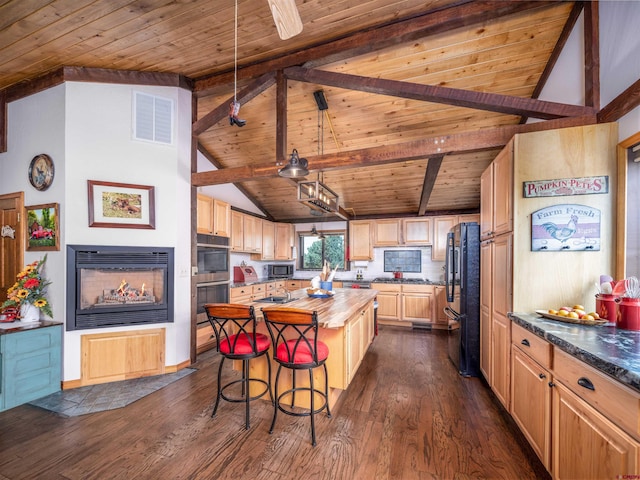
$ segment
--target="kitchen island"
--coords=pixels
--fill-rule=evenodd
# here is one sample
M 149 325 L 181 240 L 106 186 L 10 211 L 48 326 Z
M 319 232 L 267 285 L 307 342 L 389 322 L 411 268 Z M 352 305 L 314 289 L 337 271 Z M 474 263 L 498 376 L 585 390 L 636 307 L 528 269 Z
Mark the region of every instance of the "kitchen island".
M 269 306 L 279 306 L 317 311 L 320 326 L 317 338 L 327 344 L 330 353 L 326 362 L 329 380 L 329 402 L 331 409 L 351 382 L 374 337 L 374 302 L 377 291 L 369 289 L 350 289 L 336 288 L 331 298 L 313 298 L 308 296 L 305 288 L 291 292 L 291 301 L 281 304 L 258 300 L 246 302 L 254 306 L 256 315 L 259 320 L 258 332 L 269 335 L 263 319 L 261 308 Z M 268 374 L 265 358 L 252 361 L 250 368 L 252 377 L 266 379 Z M 280 379 L 280 392 L 290 388 L 291 378 L 289 369 L 283 369 Z M 318 385 L 324 385 L 324 375 L 322 367 L 314 370 L 314 382 Z M 301 394 L 296 396 L 296 405 L 309 408 L 309 397 Z M 299 374 L 295 381 L 300 385 L 308 385 L 308 376 Z M 272 374 L 274 379 L 278 364 L 272 360 Z

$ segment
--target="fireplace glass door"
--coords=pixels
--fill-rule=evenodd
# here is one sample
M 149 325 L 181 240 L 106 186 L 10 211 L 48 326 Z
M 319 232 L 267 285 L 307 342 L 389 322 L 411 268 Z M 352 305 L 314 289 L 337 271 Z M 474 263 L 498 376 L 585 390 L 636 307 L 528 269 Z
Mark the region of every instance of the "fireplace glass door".
M 163 268 L 139 268 L 117 269 L 95 268 L 80 268 L 80 298 L 79 307 L 80 311 L 96 308 L 127 306 L 162 305 L 165 301 L 165 289 L 164 282 L 166 274 Z

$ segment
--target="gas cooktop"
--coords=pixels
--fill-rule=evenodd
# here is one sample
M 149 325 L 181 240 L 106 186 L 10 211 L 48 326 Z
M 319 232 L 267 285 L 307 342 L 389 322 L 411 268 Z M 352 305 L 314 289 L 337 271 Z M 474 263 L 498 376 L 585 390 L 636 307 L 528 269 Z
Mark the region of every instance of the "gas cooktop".
M 433 283 L 426 279 L 414 278 L 403 278 L 381 277 L 377 277 L 372 281 L 379 283 L 401 283 L 424 284 L 430 284 Z

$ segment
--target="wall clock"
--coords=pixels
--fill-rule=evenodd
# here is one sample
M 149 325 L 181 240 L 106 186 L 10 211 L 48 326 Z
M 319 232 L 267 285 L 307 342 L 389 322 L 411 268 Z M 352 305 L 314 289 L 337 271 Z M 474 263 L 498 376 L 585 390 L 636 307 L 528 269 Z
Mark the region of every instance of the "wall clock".
M 39 154 L 33 158 L 30 164 L 28 172 L 29 180 L 33 187 L 40 191 L 44 191 L 52 184 L 54 176 L 54 165 L 52 160 L 47 154 Z

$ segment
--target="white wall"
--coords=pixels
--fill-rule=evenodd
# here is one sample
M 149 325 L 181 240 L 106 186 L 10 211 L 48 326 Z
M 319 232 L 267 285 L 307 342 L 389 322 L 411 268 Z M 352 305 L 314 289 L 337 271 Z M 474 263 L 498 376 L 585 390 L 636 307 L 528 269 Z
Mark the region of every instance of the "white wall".
M 599 5 L 600 53 L 600 93 L 601 107 L 604 107 L 640 78 L 640 36 L 637 32 L 640 21 L 640 1 L 600 1 Z M 581 15 L 576 24 L 540 96 L 541 100 L 553 101 L 579 105 L 584 105 L 584 38 L 583 15 Z M 619 139 L 623 140 L 640 131 L 640 107 L 637 107 L 618 121 L 619 125 Z
M 174 322 L 154 325 L 64 332 L 63 381 L 79 380 L 81 369 L 80 342 L 83 334 L 129 329 L 166 328 L 165 365 L 177 365 L 190 359 L 190 230 L 190 156 L 191 134 L 191 92 L 171 87 L 154 87 L 68 82 L 61 85 L 9 104 L 8 152 L 0 156 L 1 171 L 0 192 L 25 191 L 25 204 L 60 203 L 60 252 L 49 252 L 46 275 L 52 282 L 48 292 L 55 320 L 65 322 L 66 244 L 151 246 L 174 247 L 175 264 L 175 297 Z M 87 183 L 91 180 L 155 186 L 156 228 L 152 230 L 121 228 L 97 228 L 88 226 L 88 196 Z M 135 90 L 173 99 L 177 121 L 173 145 L 162 145 L 132 140 L 132 95 Z M 27 165 L 37 153 L 47 153 L 54 159 L 56 172 L 53 184 L 46 192 L 37 192 L 27 181 Z M 43 252 L 26 253 L 26 262 L 41 257 Z

